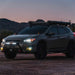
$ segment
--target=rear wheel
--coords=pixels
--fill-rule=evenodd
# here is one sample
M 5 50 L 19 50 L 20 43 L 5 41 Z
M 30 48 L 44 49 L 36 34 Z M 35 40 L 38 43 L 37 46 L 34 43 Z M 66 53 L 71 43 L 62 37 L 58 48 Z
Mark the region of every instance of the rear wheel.
M 9 59 L 14 59 L 15 58 L 17 53 L 16 54 L 15 50 L 9 49 L 11 50 L 5 50 L 5 52 L 4 53 L 6 58 Z
M 65 53 L 68 58 L 74 58 L 75 48 L 75 43 L 72 41 L 71 41 L 68 46 L 67 51 L 66 53 Z
M 46 44 L 43 42 L 39 42 L 37 46 L 37 50 L 35 54 L 34 54 L 37 60 L 38 59 L 44 59 L 46 57 L 47 53 L 46 48 Z

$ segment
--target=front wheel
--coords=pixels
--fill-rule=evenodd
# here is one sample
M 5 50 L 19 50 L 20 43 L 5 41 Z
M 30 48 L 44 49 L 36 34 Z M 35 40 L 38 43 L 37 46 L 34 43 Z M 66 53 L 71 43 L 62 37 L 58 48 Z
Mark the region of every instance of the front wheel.
M 5 50 L 5 52 L 4 53 L 6 58 L 9 59 L 14 59 L 15 58 L 17 53 L 13 50 Z
M 46 48 L 46 44 L 44 43 L 39 43 L 37 46 L 37 50 L 35 54 L 34 54 L 37 60 L 38 59 L 44 59 L 46 57 L 47 53 Z

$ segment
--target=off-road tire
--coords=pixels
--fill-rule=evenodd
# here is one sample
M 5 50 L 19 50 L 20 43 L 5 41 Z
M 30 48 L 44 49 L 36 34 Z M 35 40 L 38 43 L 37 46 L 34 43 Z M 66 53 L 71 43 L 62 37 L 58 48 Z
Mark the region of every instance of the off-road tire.
M 46 57 L 47 53 L 46 48 L 46 44 L 43 42 L 39 42 L 37 46 L 37 50 L 35 54 L 34 54 L 36 59 L 44 59 Z
M 14 59 L 15 58 L 17 53 L 13 50 L 14 51 L 7 50 L 6 49 L 4 53 L 6 58 L 9 59 Z

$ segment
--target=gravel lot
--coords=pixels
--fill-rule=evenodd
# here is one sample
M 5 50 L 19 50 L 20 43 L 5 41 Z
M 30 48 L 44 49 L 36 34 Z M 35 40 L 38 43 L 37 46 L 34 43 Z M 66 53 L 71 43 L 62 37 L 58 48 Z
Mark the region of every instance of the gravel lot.
M 45 60 L 36 60 L 34 56 L 35 55 L 29 54 L 25 54 L 27 55 L 23 54 L 18 54 L 14 60 L 9 60 L 5 58 L 3 53 L 0 52 L 0 75 L 75 75 L 75 59 L 66 58 L 64 54 L 60 53 L 61 54 L 48 54 Z

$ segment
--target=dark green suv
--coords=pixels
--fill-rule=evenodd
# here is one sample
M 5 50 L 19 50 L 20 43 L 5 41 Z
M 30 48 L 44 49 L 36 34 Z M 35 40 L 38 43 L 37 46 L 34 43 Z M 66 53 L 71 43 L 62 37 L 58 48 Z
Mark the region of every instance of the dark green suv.
M 74 46 L 75 48 L 75 41 L 73 33 L 68 26 L 71 24 L 68 22 L 49 21 L 47 22 L 29 22 L 30 26 L 27 27 L 21 31 L 16 35 L 12 35 L 7 37 L 2 40 L 1 47 L 1 51 L 4 52 L 6 58 L 11 59 L 15 58 L 17 53 L 33 53 L 37 59 L 44 59 L 48 53 L 65 53 L 67 57 L 71 57 L 72 59 L 74 56 L 75 50 Z

